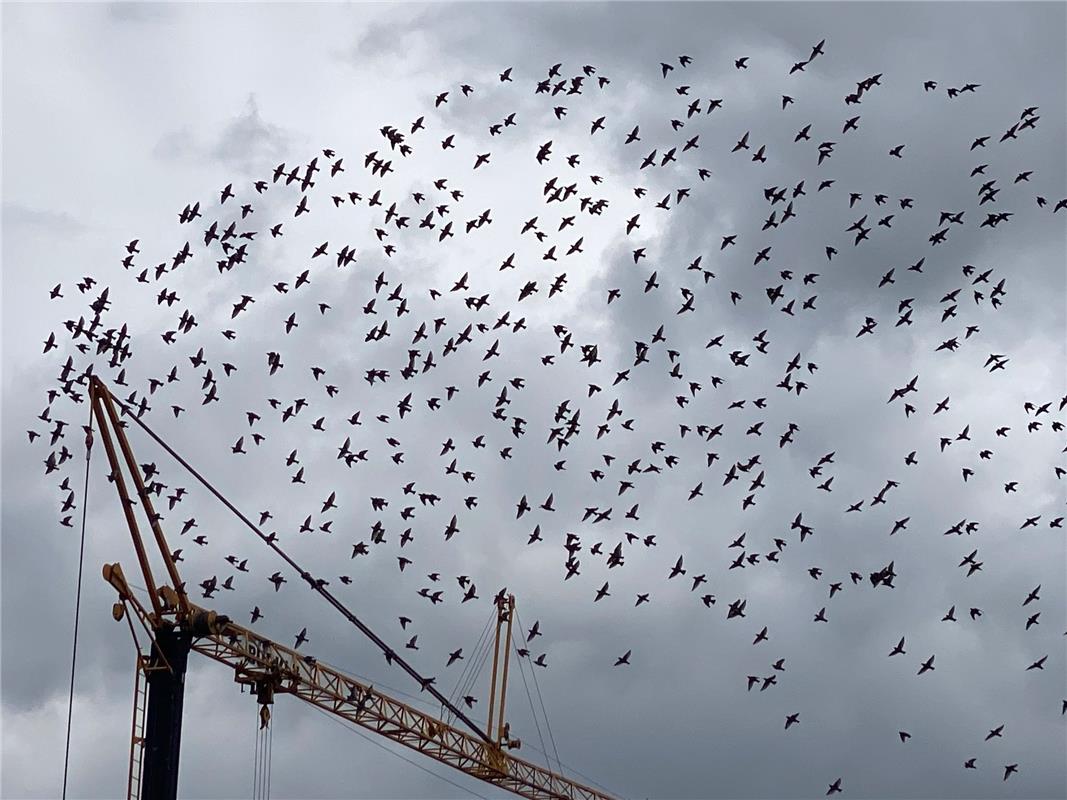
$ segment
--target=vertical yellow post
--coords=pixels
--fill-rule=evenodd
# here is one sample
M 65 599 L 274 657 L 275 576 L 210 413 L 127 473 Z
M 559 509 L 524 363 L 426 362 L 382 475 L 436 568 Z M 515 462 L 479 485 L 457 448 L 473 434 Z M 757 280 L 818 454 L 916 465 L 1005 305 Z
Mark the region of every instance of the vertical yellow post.
M 515 597 L 510 594 L 507 599 L 503 601 L 498 624 L 498 636 L 499 634 L 499 623 L 503 621 L 506 614 L 506 627 L 504 661 L 502 676 L 499 712 L 497 741 L 502 743 L 504 735 L 506 690 L 511 646 L 511 639 L 512 621 L 514 614 Z
M 495 743 L 497 739 L 493 734 L 493 718 L 495 701 L 500 637 L 500 609 L 498 604 L 494 649 L 493 668 L 492 674 L 486 735 Z

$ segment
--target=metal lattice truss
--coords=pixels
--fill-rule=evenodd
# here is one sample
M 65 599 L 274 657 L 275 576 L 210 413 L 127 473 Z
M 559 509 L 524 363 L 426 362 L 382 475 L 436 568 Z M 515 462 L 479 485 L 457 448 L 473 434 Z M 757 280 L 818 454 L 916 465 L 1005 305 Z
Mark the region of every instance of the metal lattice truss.
M 273 692 L 293 694 L 304 701 L 368 730 L 379 734 L 470 775 L 531 800 L 613 800 L 610 796 L 507 753 L 498 745 L 487 743 L 415 708 L 376 691 L 373 687 L 280 644 L 264 638 L 235 623 L 228 622 L 218 626 L 217 632 L 194 641 L 192 649 L 232 668 L 237 682 Z M 193 613 L 204 610 L 192 605 Z

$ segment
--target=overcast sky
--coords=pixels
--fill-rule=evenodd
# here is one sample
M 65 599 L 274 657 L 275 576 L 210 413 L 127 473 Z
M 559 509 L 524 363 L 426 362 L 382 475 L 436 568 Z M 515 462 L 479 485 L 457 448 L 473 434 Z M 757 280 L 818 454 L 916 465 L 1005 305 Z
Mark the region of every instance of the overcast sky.
M 104 376 L 119 397 L 151 405 L 143 418 L 251 518 L 268 509 L 282 546 L 447 694 L 473 660 L 497 590 L 515 593 L 523 632 L 538 621 L 541 633 L 513 669 L 507 713 L 526 759 L 557 750 L 568 774 L 628 798 L 820 798 L 838 777 L 844 795 L 871 798 L 1056 798 L 1067 792 L 1064 516 L 1067 211 L 1065 92 L 1067 17 L 1063 3 L 592 4 L 3 5 L 2 669 L 2 796 L 57 798 L 61 785 L 88 408 L 57 389 L 64 361 Z M 129 426 L 138 461 L 158 466 L 164 527 L 195 601 L 231 616 L 288 646 L 306 626 L 305 651 L 437 715 L 438 707 L 139 430 Z M 119 560 L 133 583 L 143 585 L 101 447 L 92 460 L 68 795 L 109 799 L 125 792 L 135 650 L 99 567 Z M 274 704 L 272 794 L 279 798 L 499 797 L 498 791 L 284 696 Z M 250 797 L 259 709 L 224 667 L 193 654 L 187 679 L 180 793 L 193 799 Z M 118 369 L 68 330 L 108 286 L 100 331 L 126 325 L 132 354 Z M 226 251 L 204 231 L 254 231 L 243 263 L 220 270 Z M 313 187 L 273 180 L 318 158 Z M 488 668 L 473 686 L 475 721 L 486 716 Z M 579 574 L 565 580 L 569 533 L 580 538 Z M 368 458 L 349 467 L 335 457 L 346 438 Z M 214 576 L 235 586 L 204 600 L 199 584 Z M 874 587 L 868 577 L 893 562 L 894 588 Z M 579 411 L 578 430 L 562 448 L 551 439 Z M 73 457 L 45 476 L 45 459 L 65 446 Z M 458 575 L 474 581 L 478 599 L 463 604 Z M 404 134 L 405 156 L 380 131 L 389 124 Z M 166 342 L 184 312 L 197 325 Z M 290 581 L 276 593 L 266 578 L 279 569 Z M 178 214 L 197 202 L 201 217 L 182 225 Z M 187 241 L 193 255 L 177 269 L 171 260 Z M 607 556 L 621 542 L 624 565 L 609 568 Z M 744 617 L 727 619 L 729 604 L 744 600 Z M 885 402 L 918 375 L 915 391 Z M 435 606 L 417 592 L 444 590 Z M 393 202 L 406 228 L 384 215 Z M 249 559 L 246 575 L 224 559 Z M 171 511 L 164 497 L 188 489 Z

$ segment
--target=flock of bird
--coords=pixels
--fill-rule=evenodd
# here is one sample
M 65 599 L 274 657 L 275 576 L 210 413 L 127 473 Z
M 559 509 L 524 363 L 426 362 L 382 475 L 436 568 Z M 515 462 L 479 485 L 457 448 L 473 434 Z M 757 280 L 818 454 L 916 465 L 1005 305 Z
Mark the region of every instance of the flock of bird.
M 843 186 L 830 169 L 852 137 L 862 136 L 860 106 L 875 105 L 885 75 L 866 76 L 844 97 L 841 118 L 803 123 L 780 144 L 754 130 L 736 130 L 721 150 L 707 143 L 726 98 L 704 97 L 686 78 L 695 58 L 683 54 L 648 69 L 674 109 L 671 120 L 593 117 L 586 137 L 613 137 L 621 167 L 585 175 L 582 152 L 562 155 L 562 135 L 546 134 L 524 156 L 543 184 L 537 212 L 513 232 L 515 245 L 497 254 L 478 238 L 502 216 L 464 193 L 465 178 L 495 169 L 498 143 L 524 124 L 522 107 L 485 120 L 482 136 L 448 129 L 483 83 L 443 87 L 423 116 L 407 124 L 382 126 L 380 146 L 354 159 L 328 147 L 306 162 L 283 162 L 247 186 L 237 182 L 185 205 L 177 215 L 182 245 L 162 260 L 148 259 L 136 237 L 119 254 L 127 291 L 142 292 L 158 309 L 140 329 L 128 322 L 110 287 L 89 276 L 55 285 L 49 297 L 83 305 L 43 342 L 58 370 L 45 407 L 27 434 L 43 448 L 44 474 L 58 485 L 60 525 L 74 527 L 77 446 L 68 437 L 84 407 L 88 375 L 98 374 L 133 413 L 162 428 L 170 418 L 189 425 L 226 401 L 244 407 L 219 455 L 243 470 L 275 441 L 288 441 L 272 464 L 302 499 L 299 508 L 265 508 L 256 520 L 283 543 L 295 537 L 344 535 L 334 522 L 343 507 L 368 526 L 364 538 L 343 544 L 351 566 L 323 579 L 353 585 L 363 560 L 386 552 L 405 586 L 430 606 L 483 599 L 473 575 L 448 579 L 418 555 L 422 538 L 464 548 L 463 529 L 479 520 L 480 449 L 497 463 L 491 471 L 519 475 L 547 451 L 554 482 L 505 500 L 528 533 L 522 545 L 557 551 L 561 581 L 591 603 L 652 603 L 660 584 L 685 583 L 695 603 L 737 625 L 752 624 L 753 647 L 769 641 L 768 625 L 751 621 L 747 597 L 717 597 L 721 576 L 735 570 L 789 570 L 826 583 L 826 604 L 810 613 L 813 623 L 830 625 L 841 594 L 897 589 L 897 560 L 862 567 L 812 566 L 797 560 L 815 530 L 809 503 L 850 515 L 890 505 L 920 457 L 967 450 L 962 482 L 996 462 L 997 443 L 1061 435 L 1067 397 L 1035 397 L 994 431 L 963 421 L 935 442 L 904 443 L 892 475 L 863 498 L 837 501 L 835 458 L 850 442 L 830 441 L 797 481 L 807 500 L 779 526 L 736 532 L 721 543 L 722 563 L 708 565 L 674 552 L 660 574 L 654 549 L 676 544 L 671 532 L 642 529 L 643 515 L 661 503 L 675 509 L 707 498 L 748 511 L 762 503 L 781 460 L 806 433 L 797 422 L 767 431 L 770 406 L 792 415 L 818 378 L 819 364 L 768 336 L 768 328 L 820 313 L 830 326 L 835 309 L 816 305 L 821 284 L 837 280 L 840 262 L 907 221 L 922 221 L 930 235 L 911 243 L 912 263 L 870 277 L 871 295 L 907 287 L 890 319 L 866 315 L 853 336 L 906 352 L 901 336 L 915 323 L 937 321 L 936 357 L 969 359 L 977 370 L 1010 375 L 1012 356 L 978 349 L 983 321 L 1008 302 L 1010 274 L 998 267 L 954 266 L 954 288 L 930 297 L 926 265 L 952 237 L 988 235 L 1023 214 L 1067 219 L 1067 200 L 1029 191 L 1040 171 L 1013 161 L 1012 144 L 1039 131 L 1040 108 L 1029 107 L 959 147 L 982 157 L 969 174 L 971 205 L 947 210 L 917 198 Z M 701 193 L 722 160 L 745 160 L 768 215 L 758 232 L 715 231 L 716 248 L 679 265 L 657 258 L 658 240 L 637 238 Z M 609 272 L 614 284 L 583 307 L 606 319 L 626 301 L 660 315 L 636 341 L 588 340 L 554 317 L 557 297 L 574 285 L 594 224 L 625 254 L 632 272 Z M 309 249 L 287 279 L 265 282 L 257 260 L 321 209 L 363 213 L 373 234 L 368 242 L 341 241 L 344 232 Z M 575 119 L 592 97 L 616 87 L 597 67 L 554 65 L 529 85 L 547 125 Z M 150 462 L 141 466 L 150 492 L 159 497 L 178 560 L 209 543 L 209 533 L 180 508 L 190 491 Z M 254 555 L 228 553 L 188 583 L 213 602 L 251 581 L 276 592 L 293 592 L 284 570 L 256 572 Z M 817 252 L 794 255 L 795 273 L 778 255 L 775 238 L 817 203 L 847 218 Z M 885 376 L 886 405 L 906 418 L 951 415 L 951 398 L 923 396 L 923 375 Z M 647 378 L 667 402 L 662 414 L 676 433 L 648 438 L 653 421 L 630 416 L 628 385 Z M 408 254 L 427 252 L 447 266 L 450 246 L 465 238 L 483 257 L 450 275 L 401 265 Z M 942 665 L 934 652 L 913 652 L 907 634 L 886 639 L 885 656 L 923 680 Z M 420 149 L 454 161 L 452 177 L 415 176 L 416 192 L 396 190 L 408 159 Z M 325 337 L 335 314 L 346 324 L 365 324 L 363 339 L 339 354 L 300 336 Z M 1042 633 L 1041 585 L 1021 587 L 1016 612 L 1029 637 Z M 449 406 L 460 395 L 474 398 L 479 430 L 467 439 L 446 422 Z M 521 635 L 519 656 L 548 669 L 548 634 L 537 621 Z M 753 334 L 723 329 L 707 310 L 712 296 L 746 312 Z M 773 171 L 779 148 L 792 147 L 808 162 L 806 177 L 786 184 Z M 643 562 L 648 585 L 633 597 L 616 596 L 614 569 Z M 329 491 L 327 471 L 304 454 L 327 442 L 347 480 Z M 778 657 L 768 673 L 737 676 L 748 692 L 777 688 L 788 658 Z M 1018 529 L 1062 529 L 1064 517 L 1029 508 L 1019 512 Z M 797 85 L 828 56 L 822 40 L 783 77 Z M 293 396 L 254 396 L 249 387 L 282 375 L 300 387 Z M 963 599 L 940 617 L 947 623 L 975 623 L 986 612 Z M 557 404 L 517 412 L 531 387 L 565 395 Z M 441 442 L 404 438 L 413 418 L 429 419 Z M 712 336 L 695 345 L 675 332 L 689 314 Z M 968 577 L 988 573 L 976 542 L 958 564 Z M 763 377 L 759 396 L 740 396 L 731 386 L 752 371 Z M 900 509 L 885 532 L 899 543 L 908 531 L 912 513 Z M 362 264 L 376 265 L 341 293 L 328 275 L 360 270 Z M 978 536 L 980 521 L 965 517 L 943 531 L 945 536 Z M 605 659 L 605 667 L 626 668 L 642 653 L 638 645 Z M 398 617 L 407 650 L 420 650 L 412 617 Z M 509 67 L 487 81 L 501 92 L 522 79 Z M 659 306 L 666 283 L 677 283 L 681 299 L 664 314 Z M 183 297 L 214 280 L 219 286 L 195 309 Z M 989 748 L 960 764 L 969 771 L 997 763 Z M 393 489 L 370 497 L 364 488 L 368 470 Z M 439 474 L 433 483 L 405 478 L 410 463 Z M 948 101 L 961 103 L 981 85 L 946 88 Z M 458 646 L 440 657 L 442 670 L 469 659 Z M 898 142 L 884 155 L 905 162 L 915 147 Z M 805 724 L 800 710 L 784 713 L 784 731 Z M 787 118 L 803 105 L 786 93 L 779 112 Z M 682 183 L 659 198 L 649 188 L 663 179 Z M 939 89 L 937 80 L 913 88 L 919 98 Z M 996 764 L 1006 782 L 1023 764 Z M 1019 480 L 1005 475 L 1003 493 L 1017 494 Z M 843 776 L 834 778 L 825 794 L 844 792 Z M 311 639 L 305 626 L 293 638 L 298 649 Z M 253 625 L 266 615 L 259 604 L 247 612 Z M 999 724 L 982 744 L 1009 735 Z M 1043 672 L 1048 653 L 1025 668 Z M 1066 474 L 1063 464 L 1047 467 L 1058 481 Z M 747 71 L 751 58 L 738 57 L 732 67 Z M 232 297 L 221 313 L 216 298 L 227 291 Z M 267 475 L 266 455 L 254 467 Z

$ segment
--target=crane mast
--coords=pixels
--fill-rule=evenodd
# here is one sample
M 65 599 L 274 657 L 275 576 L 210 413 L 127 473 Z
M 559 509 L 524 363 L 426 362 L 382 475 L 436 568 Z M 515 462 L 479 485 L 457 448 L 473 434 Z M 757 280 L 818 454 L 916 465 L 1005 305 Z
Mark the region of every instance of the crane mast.
M 522 744 L 511 736 L 504 714 L 515 596 L 509 595 L 496 598 L 496 629 L 488 720 L 485 733 L 475 729 L 477 736 L 392 697 L 310 655 L 303 655 L 233 622 L 226 616 L 190 603 L 126 435 L 111 393 L 95 375 L 90 382 L 89 398 L 102 438 L 145 582 L 150 608 L 145 608 L 132 591 L 119 564 L 105 564 L 102 576 L 120 595 L 112 613 L 116 620 L 126 619 L 138 649 L 138 668 L 128 793 L 130 800 L 145 797 L 154 800 L 175 800 L 177 789 L 185 678 L 189 654 L 193 651 L 232 668 L 236 682 L 251 689 L 260 704 L 262 725 L 269 724 L 269 708 L 276 694 L 290 694 L 328 713 L 405 746 L 478 779 L 531 800 L 614 800 L 609 795 L 509 753 Z M 173 586 L 156 586 L 121 468 L 120 451 L 138 494 Z M 148 636 L 149 653 L 143 656 L 134 618 Z M 147 685 L 144 710 L 138 708 L 142 675 Z M 388 661 L 398 658 L 391 650 L 385 650 Z

